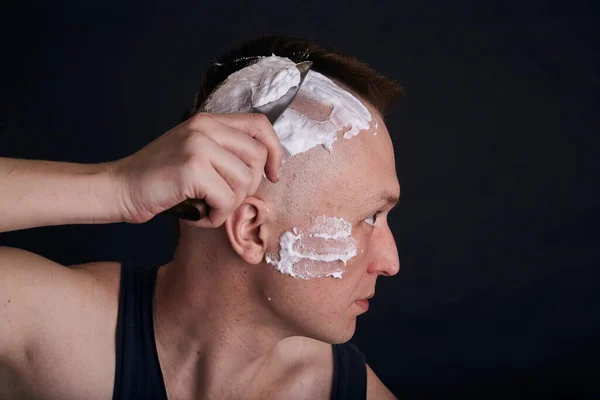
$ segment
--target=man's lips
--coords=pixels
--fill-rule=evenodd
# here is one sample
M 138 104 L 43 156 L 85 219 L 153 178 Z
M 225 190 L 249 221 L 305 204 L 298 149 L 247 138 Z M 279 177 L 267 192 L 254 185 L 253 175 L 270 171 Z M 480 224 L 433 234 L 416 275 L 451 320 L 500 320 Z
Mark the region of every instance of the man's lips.
M 357 301 L 362 300 L 368 300 L 374 297 L 375 293 L 376 292 L 371 292 L 370 294 L 365 297 L 362 297 L 357 300 Z
M 354 302 L 356 304 L 362 309 L 366 312 L 369 308 L 369 299 L 373 298 L 374 296 L 374 292 L 373 292 L 366 297 L 359 299 Z

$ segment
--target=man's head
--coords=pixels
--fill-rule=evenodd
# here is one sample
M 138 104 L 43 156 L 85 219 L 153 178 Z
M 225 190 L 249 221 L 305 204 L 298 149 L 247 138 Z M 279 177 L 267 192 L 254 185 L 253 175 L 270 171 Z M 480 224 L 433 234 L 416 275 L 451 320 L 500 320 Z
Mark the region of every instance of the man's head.
M 397 200 L 400 188 L 396 177 L 393 147 L 382 117 L 387 108 L 401 96 L 402 90 L 395 82 L 376 73 L 366 65 L 354 59 L 313 43 L 289 37 L 267 37 L 246 44 L 221 57 L 204 75 L 202 87 L 187 118 L 204 108 L 207 100 L 230 75 L 256 62 L 258 58 L 274 55 L 296 62 L 308 60 L 313 62 L 312 70 L 327 77 L 360 103 L 369 116 L 367 126 L 348 139 L 343 136 L 351 127 L 340 121 L 339 137 L 329 150 L 320 145 L 287 159 L 280 172 L 280 180 L 276 185 L 265 179 L 254 196 L 250 196 L 233 212 L 219 232 L 210 232 L 211 236 L 220 235 L 223 239 L 214 251 L 232 275 L 242 265 L 252 299 L 270 311 L 276 324 L 292 334 L 306 336 L 333 343 L 346 341 L 353 335 L 356 316 L 364 311 L 356 300 L 364 299 L 373 294 L 378 275 L 394 275 L 399 267 L 395 242 L 386 221 L 387 213 Z M 324 121 L 333 111 L 328 101 L 317 101 L 300 93 L 289 109 L 314 121 Z M 302 254 L 286 266 L 292 268 L 292 276 L 280 272 L 286 244 L 294 254 Z M 181 239 L 208 234 L 184 224 L 181 228 Z M 339 253 L 347 254 L 352 251 L 345 265 Z

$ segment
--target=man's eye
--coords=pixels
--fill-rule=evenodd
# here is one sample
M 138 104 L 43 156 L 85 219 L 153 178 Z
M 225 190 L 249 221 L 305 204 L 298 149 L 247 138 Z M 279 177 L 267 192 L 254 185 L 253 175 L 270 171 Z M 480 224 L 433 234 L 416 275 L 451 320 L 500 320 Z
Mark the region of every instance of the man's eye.
M 380 212 L 377 212 L 368 218 L 363 221 L 367 222 L 369 225 L 373 226 L 375 223 L 377 219 L 378 214 L 380 214 Z

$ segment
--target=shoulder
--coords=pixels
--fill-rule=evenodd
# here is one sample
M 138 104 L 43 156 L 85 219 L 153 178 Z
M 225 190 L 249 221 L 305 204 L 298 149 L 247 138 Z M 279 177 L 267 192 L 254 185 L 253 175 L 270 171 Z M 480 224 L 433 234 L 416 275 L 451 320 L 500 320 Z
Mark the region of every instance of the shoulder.
M 19 382 L 16 388 L 24 388 L 35 397 L 40 397 L 52 387 L 52 392 L 87 397 L 93 392 L 108 392 L 111 381 L 110 371 L 114 369 L 114 336 L 118 306 L 118 277 L 119 263 L 97 263 L 68 267 L 31 252 L 19 249 L 3 248 L 0 254 L 0 287 L 8 290 L 0 290 L 0 295 L 10 307 L 4 307 L 0 312 L 11 324 L 1 339 L 11 338 L 12 348 L 6 352 L 7 361 L 3 372 L 12 371 L 10 376 L 0 374 L 1 381 Z
M 56 331 L 58 327 L 68 328 L 85 323 L 86 316 L 97 321 L 101 317 L 108 316 L 114 299 L 118 297 L 118 276 L 114 279 L 119 263 L 104 263 L 82 264 L 73 268 L 62 265 L 42 256 L 25 250 L 14 248 L 0 247 L 0 299 L 11 306 L 3 309 L 1 315 L 12 321 L 11 329 L 4 332 L 10 337 L 0 336 L 5 343 L 11 337 L 15 340 L 20 337 L 21 345 L 39 341 L 47 341 L 49 332 Z
M 82 264 L 71 265 L 67 268 L 79 275 L 81 280 L 86 282 L 89 285 L 93 285 L 105 299 L 117 299 L 120 285 L 121 263 L 119 262 L 94 262 Z
M 367 365 L 367 400 L 397 400 L 393 393 L 386 387 L 371 368 L 371 367 Z
M 333 375 L 333 356 L 331 344 L 303 337 L 290 337 L 279 342 L 268 357 L 266 372 L 269 377 L 268 381 L 261 380 L 261 387 L 266 389 L 261 389 L 258 398 L 273 399 L 283 398 L 290 399 L 330 399 Z
M 271 386 L 279 391 L 273 398 L 285 397 L 291 399 L 303 399 L 307 398 L 322 399 L 331 399 L 334 383 L 334 350 L 331 344 L 304 337 L 294 337 L 283 340 L 276 347 L 270 364 L 279 372 L 277 384 Z M 366 372 L 367 400 L 392 400 L 397 399 L 377 376 L 373 370 L 365 362 L 364 367 Z M 347 350 L 343 353 L 355 353 L 364 362 L 362 355 L 358 350 L 349 345 L 339 346 L 338 350 Z

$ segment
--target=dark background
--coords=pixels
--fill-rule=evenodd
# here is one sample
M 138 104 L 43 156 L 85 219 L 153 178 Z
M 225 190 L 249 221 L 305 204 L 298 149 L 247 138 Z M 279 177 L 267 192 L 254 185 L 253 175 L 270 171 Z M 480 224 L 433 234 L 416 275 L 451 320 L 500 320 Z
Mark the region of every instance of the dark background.
M 597 337 L 600 333 L 600 306 L 595 293 L 598 283 L 599 194 L 598 185 L 598 48 L 594 40 L 598 13 L 591 3 L 561 2 L 417 1 L 373 2 L 344 2 L 182 2 L 148 1 L 141 3 L 72 2 L 4 3 L 2 18 L 2 91 L 0 156 L 92 163 L 116 159 L 132 153 L 176 124 L 198 88 L 201 71 L 220 53 L 260 34 L 294 34 L 357 56 L 402 83 L 409 95 L 387 120 L 394 142 L 403 199 L 390 217 L 401 260 L 401 272 L 393 279 L 381 279 L 370 312 L 360 318 L 354 339 L 382 380 L 399 398 L 448 398 L 454 395 L 483 398 L 600 398 Z M 136 257 L 145 262 L 168 262 L 175 245 L 167 218 L 158 217 L 146 224 L 50 227 L 0 234 L 0 244 L 28 249 L 65 264 Z

